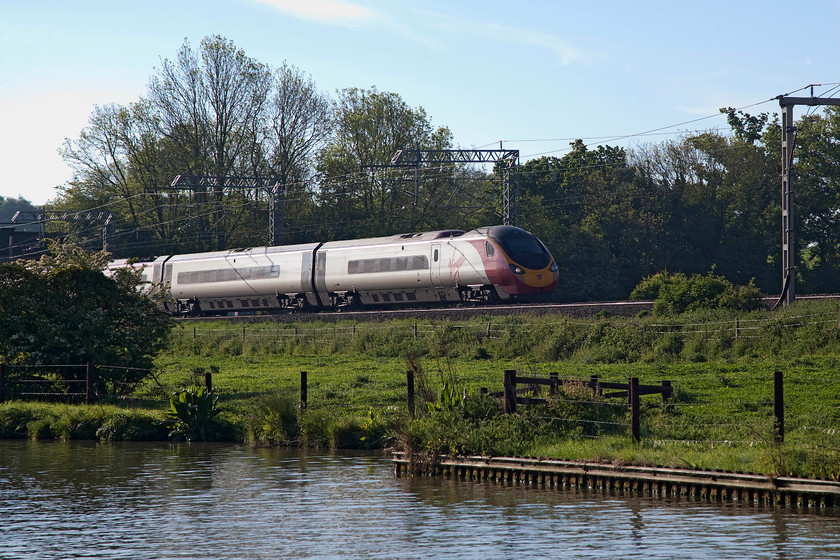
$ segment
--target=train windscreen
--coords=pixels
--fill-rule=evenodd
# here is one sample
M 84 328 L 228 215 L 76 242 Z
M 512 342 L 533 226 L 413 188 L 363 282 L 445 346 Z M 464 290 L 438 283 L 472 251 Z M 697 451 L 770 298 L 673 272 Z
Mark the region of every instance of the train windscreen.
M 498 226 L 489 228 L 489 236 L 499 243 L 511 259 L 523 267 L 536 270 L 544 268 L 550 264 L 551 256 L 549 252 L 545 247 L 536 237 L 524 230 L 510 226 Z

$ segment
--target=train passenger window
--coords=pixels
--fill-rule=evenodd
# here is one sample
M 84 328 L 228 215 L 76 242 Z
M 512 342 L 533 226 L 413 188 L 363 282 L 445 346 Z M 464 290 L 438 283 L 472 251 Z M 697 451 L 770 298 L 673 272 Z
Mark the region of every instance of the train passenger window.
M 439 250 L 437 249 L 435 249 L 433 253 L 433 260 L 434 262 L 438 262 L 439 254 Z
M 488 257 L 493 257 L 495 253 L 495 249 L 492 244 L 488 241 L 485 245 L 487 258 Z

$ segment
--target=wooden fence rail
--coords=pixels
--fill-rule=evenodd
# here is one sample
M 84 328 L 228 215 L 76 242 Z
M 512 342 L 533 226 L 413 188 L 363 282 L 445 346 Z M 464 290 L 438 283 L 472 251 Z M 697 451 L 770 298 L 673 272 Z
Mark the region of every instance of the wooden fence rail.
M 634 441 L 640 441 L 640 417 L 641 413 L 640 396 L 651 394 L 662 394 L 663 404 L 673 395 L 673 389 L 670 381 L 662 381 L 660 385 L 641 385 L 638 378 L 630 378 L 627 383 L 600 382 L 597 376 L 592 376 L 589 381 L 581 382 L 583 386 L 590 388 L 593 392 L 606 398 L 622 397 L 628 399 L 631 412 L 631 436 Z M 516 370 L 505 370 L 503 379 L 504 395 L 504 413 L 511 414 L 516 412 L 518 404 L 529 405 L 546 403 L 546 399 L 518 396 L 521 392 L 531 390 L 540 385 L 548 385 L 550 394 L 554 394 L 561 382 L 557 373 L 553 372 L 546 378 L 526 376 L 518 376 Z M 618 391 L 603 394 L 603 389 L 617 389 Z M 517 385 L 526 385 L 524 389 L 517 389 Z

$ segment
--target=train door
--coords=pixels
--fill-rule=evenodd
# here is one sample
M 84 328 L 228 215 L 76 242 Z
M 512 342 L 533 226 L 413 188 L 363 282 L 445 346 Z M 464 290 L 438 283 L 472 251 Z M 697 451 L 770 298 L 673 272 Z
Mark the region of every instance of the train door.
M 439 288 L 443 286 L 441 278 L 441 262 L 442 260 L 441 243 L 431 243 L 431 256 L 430 260 L 431 272 L 431 278 L 432 284 L 435 288 Z

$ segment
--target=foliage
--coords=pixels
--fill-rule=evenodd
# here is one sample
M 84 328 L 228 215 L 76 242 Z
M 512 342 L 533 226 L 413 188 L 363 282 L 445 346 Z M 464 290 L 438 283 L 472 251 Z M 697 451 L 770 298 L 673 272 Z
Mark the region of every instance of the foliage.
M 188 441 L 206 441 L 213 426 L 214 420 L 220 411 L 217 407 L 218 398 L 212 391 L 208 391 L 202 386 L 192 385 L 186 389 L 174 393 L 170 398 L 170 408 L 167 412 L 167 416 L 171 419 L 172 427 L 171 436 L 184 438 Z
M 256 445 L 295 445 L 299 443 L 300 431 L 298 405 L 290 396 L 277 392 L 273 392 L 256 398 L 249 406 L 249 413 L 246 420 L 247 440 Z
M 22 402 L 0 403 L 0 439 L 50 439 L 77 440 L 81 439 L 111 441 L 125 440 L 142 441 L 163 441 L 167 439 L 167 431 L 162 414 L 153 411 L 139 410 L 129 410 L 115 406 L 57 405 L 53 404 Z
M 729 309 L 743 311 L 758 310 L 762 304 L 762 294 L 752 282 L 745 286 L 737 286 L 710 271 L 707 275 L 693 274 L 689 276 L 682 273 L 674 273 L 660 272 L 646 278 L 633 291 L 630 296 L 632 300 L 654 300 L 653 312 L 658 315 L 676 315 L 689 311 L 701 309 Z
M 454 411 L 463 408 L 465 400 L 469 397 L 462 392 L 458 390 L 454 385 L 447 381 L 441 390 L 436 402 L 427 402 L 427 407 L 429 412 L 442 411 Z
M 54 245 L 50 246 L 53 253 L 33 262 L 20 261 L 0 265 L 0 356 L 8 363 L 38 365 L 95 363 L 132 369 L 110 369 L 101 371 L 101 381 L 118 384 L 113 387 L 115 391 L 129 389 L 121 383 L 133 383 L 148 375 L 156 354 L 167 345 L 172 319 L 156 305 L 156 298 L 163 295 L 143 295 L 137 289 L 140 283 L 139 273 L 126 269 L 109 278 L 101 271 L 109 256 L 104 252 L 89 254 L 72 244 Z

